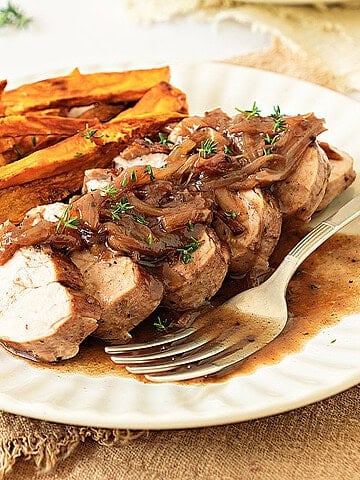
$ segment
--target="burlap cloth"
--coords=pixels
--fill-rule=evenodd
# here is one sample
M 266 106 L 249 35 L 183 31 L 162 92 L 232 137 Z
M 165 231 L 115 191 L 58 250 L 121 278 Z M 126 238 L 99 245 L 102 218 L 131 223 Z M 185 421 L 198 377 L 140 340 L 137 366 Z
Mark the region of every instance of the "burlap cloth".
M 34 420 L 6 413 L 0 413 L 0 476 L 8 479 L 69 480 L 123 479 L 130 480 L 173 479 L 260 480 L 355 480 L 360 479 L 360 393 L 358 386 L 318 403 L 288 413 L 233 425 L 187 430 L 169 431 L 133 432 L 61 425 Z M 344 83 L 339 86 L 339 79 L 334 72 L 327 71 L 309 61 L 306 56 L 295 52 L 276 38 L 270 50 L 228 60 L 236 63 L 278 71 L 313 81 L 335 89 L 346 90 Z

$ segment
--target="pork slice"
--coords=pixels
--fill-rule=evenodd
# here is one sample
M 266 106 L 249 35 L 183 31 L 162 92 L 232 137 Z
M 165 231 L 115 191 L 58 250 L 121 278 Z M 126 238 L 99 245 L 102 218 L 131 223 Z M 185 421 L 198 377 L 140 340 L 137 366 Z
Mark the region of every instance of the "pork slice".
M 319 210 L 326 208 L 332 201 L 352 184 L 356 178 L 356 174 L 353 167 L 353 158 L 345 152 L 326 144 L 321 144 L 325 151 L 329 159 L 331 171 L 325 194 L 317 208 Z
M 199 307 L 211 298 L 220 288 L 227 273 L 228 269 L 229 254 L 226 246 L 222 245 L 215 233 L 212 229 L 198 224 L 192 236 L 199 242 L 199 247 L 195 251 L 191 253 L 192 258 L 186 263 L 180 258 L 173 262 L 165 262 L 162 267 L 162 275 L 165 291 L 164 293 L 163 304 L 167 306 L 182 310 Z
M 266 207 L 266 203 L 263 195 L 260 189 L 256 188 L 252 190 L 242 191 L 235 191 L 224 189 L 218 189 L 215 193 L 216 202 L 219 208 L 219 212 L 213 223 L 213 226 L 220 240 L 228 246 L 230 251 L 230 270 L 240 274 L 247 274 L 254 266 L 259 253 L 264 223 L 264 218 Z M 235 215 L 233 219 L 229 218 L 231 214 Z
M 309 221 L 311 217 L 318 207 L 324 196 L 327 187 L 330 174 L 330 165 L 326 154 L 316 143 L 307 148 L 296 170 L 288 177 L 284 180 L 274 185 L 273 192 L 279 201 L 281 212 L 287 217 L 294 217 L 302 221 Z
M 163 284 L 137 264 L 130 258 L 109 251 L 101 255 L 97 256 L 86 250 L 74 252 L 71 257 L 73 262 L 79 267 L 84 279 L 84 291 L 98 300 L 102 309 L 98 327 L 93 335 L 108 341 L 128 341 L 131 337 L 130 331 L 153 312 L 160 303 L 163 295 Z
M 76 267 L 63 256 L 53 253 L 49 247 L 24 247 L 17 251 L 6 264 L 0 267 L 0 282 L 1 286 L 0 301 L 0 312 L 5 312 L 11 303 L 17 300 L 22 293 L 29 289 L 35 289 L 53 282 L 59 282 L 69 287 L 76 289 L 80 289 L 83 283 L 82 276 Z
M 281 234 L 282 220 L 282 216 L 277 200 L 268 192 L 263 192 L 265 207 L 263 215 L 263 225 L 259 247 L 255 262 L 250 272 L 250 279 L 252 284 L 258 283 L 262 276 L 269 271 L 269 259 L 275 248 L 279 240 Z
M 99 306 L 95 299 L 81 292 L 82 278 L 77 268 L 67 259 L 45 247 L 24 247 L 17 251 L 9 261 L 0 267 L 0 282 L 3 287 L 0 294 L 0 342 L 10 349 L 18 353 L 40 361 L 50 362 L 73 357 L 78 352 L 80 343 L 91 333 L 96 329 L 100 311 Z

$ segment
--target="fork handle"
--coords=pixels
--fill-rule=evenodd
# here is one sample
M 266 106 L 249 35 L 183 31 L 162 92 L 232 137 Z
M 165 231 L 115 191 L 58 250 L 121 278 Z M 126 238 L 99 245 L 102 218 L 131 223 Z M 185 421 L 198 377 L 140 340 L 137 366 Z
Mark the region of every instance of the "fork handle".
M 291 278 L 301 263 L 323 243 L 338 231 L 358 217 L 360 216 L 360 194 L 347 203 L 334 214 L 325 220 L 321 222 L 296 244 L 293 248 L 287 255 L 273 274 L 269 280 L 276 280 L 277 283 L 280 283 L 285 290 Z

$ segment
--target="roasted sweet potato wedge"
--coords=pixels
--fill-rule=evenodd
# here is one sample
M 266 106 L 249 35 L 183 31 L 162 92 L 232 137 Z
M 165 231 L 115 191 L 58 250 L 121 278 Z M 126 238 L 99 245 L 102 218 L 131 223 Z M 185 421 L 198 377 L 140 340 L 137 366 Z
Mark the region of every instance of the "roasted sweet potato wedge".
M 121 152 L 132 139 L 154 134 L 169 122 L 180 120 L 184 116 L 176 112 L 169 112 L 157 115 L 149 114 L 147 118 L 137 119 L 128 119 L 96 132 L 97 138 L 93 141 L 79 134 L 55 145 L 35 153 L 19 161 L 0 168 L 1 181 L 0 200 L 0 223 L 8 219 L 15 223 L 21 221 L 25 213 L 34 206 L 60 200 L 75 192 L 81 188 L 83 181 L 84 171 L 91 168 L 103 168 L 109 166 L 113 158 Z
M 56 135 L 30 135 L 32 136 L 16 137 L 12 137 L 0 138 L 0 166 L 5 165 L 18 160 L 38 150 L 43 149 L 65 139 L 67 137 Z
M 166 82 L 161 82 L 148 91 L 132 108 L 125 110 L 112 119 L 109 123 L 115 123 L 120 120 L 123 120 L 127 118 L 141 118 L 144 114 L 145 116 L 150 112 L 157 114 L 174 111 L 186 114 L 188 113 L 188 107 L 185 93 Z
M 1 105 L 5 115 L 17 114 L 51 108 L 60 107 L 68 107 L 93 104 L 94 102 L 115 103 L 126 101 L 137 101 L 152 87 L 162 81 L 169 81 L 169 67 L 161 67 L 152 69 L 121 72 L 82 74 L 77 70 L 66 76 L 52 78 L 24 85 L 9 91 L 4 91 L 1 100 Z
M 72 118 L 57 116 L 46 116 L 31 114 L 25 115 L 13 115 L 0 118 L 0 138 L 9 137 L 35 136 L 40 135 L 46 135 L 71 136 L 90 125 L 98 123 L 97 119 L 90 120 L 86 119 Z

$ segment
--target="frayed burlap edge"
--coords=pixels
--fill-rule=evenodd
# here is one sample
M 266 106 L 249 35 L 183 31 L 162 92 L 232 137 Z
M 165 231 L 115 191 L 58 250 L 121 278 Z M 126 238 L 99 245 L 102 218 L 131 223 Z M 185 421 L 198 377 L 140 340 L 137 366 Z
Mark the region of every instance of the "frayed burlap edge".
M 58 462 L 67 458 L 77 448 L 80 443 L 90 439 L 96 441 L 99 445 L 108 446 L 123 445 L 144 435 L 147 432 L 141 431 L 134 432 L 129 430 L 109 429 L 69 426 L 63 426 L 61 434 L 55 434 L 50 432 L 48 436 L 42 436 L 37 433 L 33 433 L 25 435 L 6 441 L 2 440 L 0 443 L 0 479 L 3 479 L 11 473 L 17 461 L 21 459 L 29 461 L 33 463 L 36 470 L 40 473 L 46 473 L 53 469 Z

